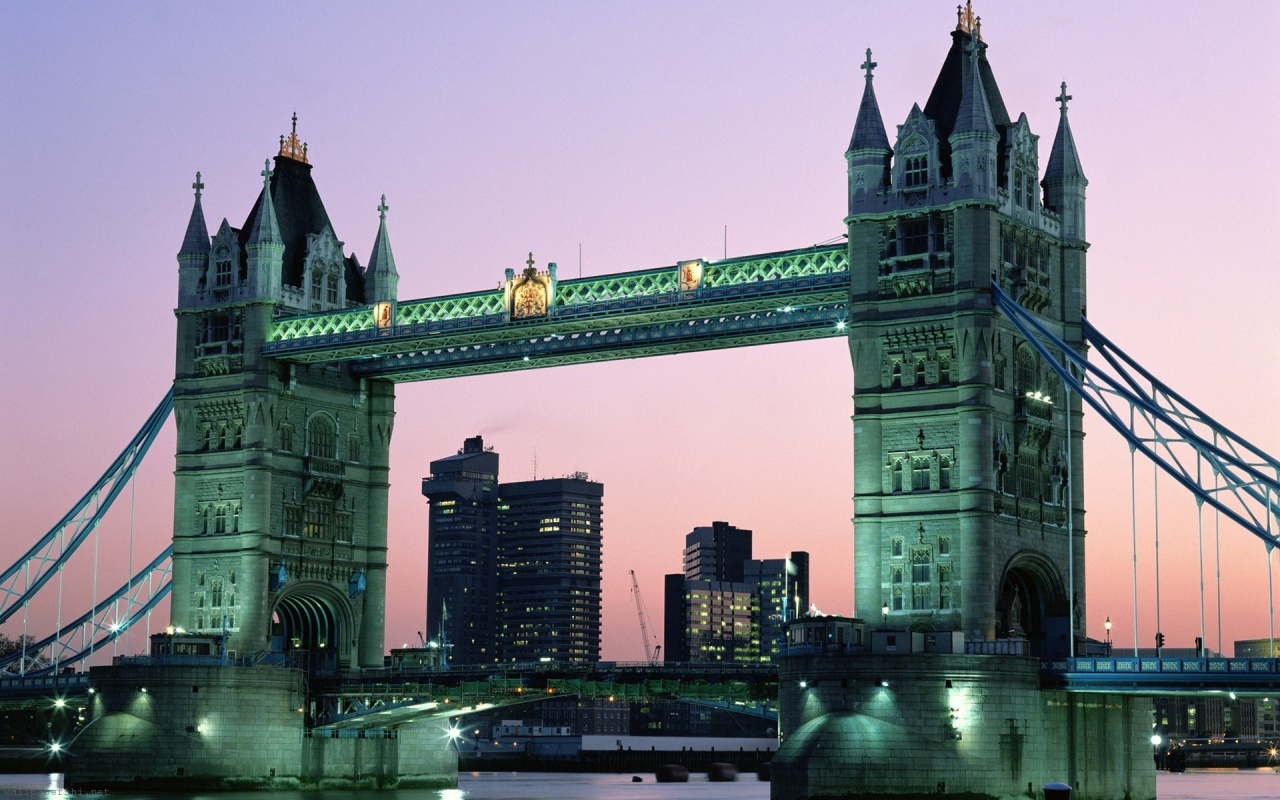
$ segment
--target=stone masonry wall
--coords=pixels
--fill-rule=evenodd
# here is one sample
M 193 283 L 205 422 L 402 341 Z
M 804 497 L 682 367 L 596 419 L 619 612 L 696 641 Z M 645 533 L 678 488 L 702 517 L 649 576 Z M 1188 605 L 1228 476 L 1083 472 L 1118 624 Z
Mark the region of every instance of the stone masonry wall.
M 1043 784 L 1061 780 L 1076 787 L 1075 800 L 1147 800 L 1155 797 L 1154 768 L 1150 752 L 1150 703 L 1144 698 L 1113 695 L 1083 695 L 1040 689 L 1037 660 L 1012 657 L 919 654 L 806 656 L 786 658 L 780 670 L 779 709 L 780 748 L 773 762 L 772 799 L 777 800 L 826 797 L 917 795 L 963 795 L 995 798 L 1036 797 Z

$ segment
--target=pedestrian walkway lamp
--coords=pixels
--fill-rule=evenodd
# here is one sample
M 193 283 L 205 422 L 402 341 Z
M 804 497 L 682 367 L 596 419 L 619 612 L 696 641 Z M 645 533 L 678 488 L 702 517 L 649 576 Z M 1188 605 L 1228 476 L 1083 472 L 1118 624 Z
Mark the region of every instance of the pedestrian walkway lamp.
M 887 628 L 887 615 L 889 612 L 889 606 L 887 603 L 882 606 L 883 627 Z

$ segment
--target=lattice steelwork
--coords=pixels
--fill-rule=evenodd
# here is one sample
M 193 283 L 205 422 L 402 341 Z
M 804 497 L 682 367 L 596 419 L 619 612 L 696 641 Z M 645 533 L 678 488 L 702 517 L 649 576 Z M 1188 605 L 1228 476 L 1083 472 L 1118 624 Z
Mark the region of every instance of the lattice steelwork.
M 1072 349 L 993 283 L 996 303 L 1064 382 L 1131 444 L 1197 497 L 1197 502 L 1208 503 L 1267 544 L 1269 549 L 1280 542 L 1275 520 L 1280 519 L 1280 462 L 1218 423 L 1124 354 L 1086 320 L 1083 324 L 1084 338 L 1111 370 L 1111 374 Z
M 140 430 L 96 483 L 46 535 L 0 575 L 0 624 L 28 602 L 62 567 L 80 545 L 97 526 L 120 492 L 132 477 L 138 465 L 171 412 L 173 404 L 173 392 L 171 388 Z
M 703 272 L 700 286 L 682 291 L 678 283 L 679 266 L 557 282 L 554 303 L 548 316 L 512 321 L 506 317 L 501 290 L 400 303 L 392 327 L 376 328 L 370 308 L 277 321 L 263 353 L 283 360 L 328 363 L 354 359 L 353 372 L 400 381 L 415 380 L 733 346 L 840 334 L 844 328 L 818 329 L 842 321 L 848 283 L 847 254 L 842 244 L 821 246 L 715 262 L 695 262 Z M 820 307 L 821 318 L 809 316 L 804 324 L 783 325 L 769 315 Z M 618 330 L 619 342 L 613 348 L 586 347 L 582 341 L 609 330 Z M 681 346 L 645 350 L 647 342 L 680 338 Z M 674 336 L 674 327 L 683 324 L 697 329 L 698 336 Z M 740 338 L 754 330 L 754 341 Z M 450 369 L 440 373 L 434 368 L 448 364 Z
M 170 591 L 170 582 L 172 545 L 117 590 L 81 617 L 67 624 L 53 634 L 0 660 L 0 675 L 38 675 L 59 670 L 63 667 L 79 663 L 111 644 L 153 609 Z

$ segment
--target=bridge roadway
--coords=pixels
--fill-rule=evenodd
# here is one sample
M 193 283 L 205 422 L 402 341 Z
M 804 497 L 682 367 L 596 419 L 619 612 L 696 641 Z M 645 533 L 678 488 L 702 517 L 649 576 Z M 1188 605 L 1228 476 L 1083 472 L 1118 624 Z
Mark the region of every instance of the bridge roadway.
M 1105 658 L 1081 658 L 1041 661 L 1042 684 L 1047 688 L 1059 688 L 1078 693 L 1089 692 L 1162 696 L 1229 692 L 1239 695 L 1264 695 L 1280 691 L 1280 659 L 1248 658 L 1109 657 Z
M 529 703 L 557 694 L 607 699 L 675 699 L 723 704 L 746 713 L 769 712 L 777 698 L 777 666 L 770 664 L 737 664 L 601 662 L 581 665 L 545 663 L 440 669 L 390 669 L 351 671 L 340 675 L 312 677 L 309 682 L 314 728 L 321 735 L 341 735 L 337 732 L 389 728 L 419 719 L 462 715 L 492 708 Z M 1042 686 L 1074 693 L 1101 693 L 1158 696 L 1233 693 L 1242 697 L 1280 693 L 1280 659 L 1250 658 L 1220 658 L 1110 657 L 1041 660 Z M 0 708 L 30 708 L 62 701 L 69 705 L 87 700 L 92 691 L 90 673 L 76 673 L 0 679 Z M 234 665 L 249 666 L 264 662 L 243 658 Z M 975 658 L 1006 658 L 1018 656 L 971 656 Z M 134 664 L 147 657 L 132 657 L 126 660 Z M 202 660 L 220 665 L 216 658 Z
M 387 728 L 418 719 L 461 715 L 500 707 L 531 703 L 557 694 L 613 700 L 668 699 L 717 703 L 749 713 L 771 713 L 777 696 L 777 666 L 772 664 L 737 664 L 613 662 L 589 664 L 540 663 L 416 670 L 364 670 L 327 678 L 321 676 L 310 680 L 310 693 L 314 707 L 313 732 Z

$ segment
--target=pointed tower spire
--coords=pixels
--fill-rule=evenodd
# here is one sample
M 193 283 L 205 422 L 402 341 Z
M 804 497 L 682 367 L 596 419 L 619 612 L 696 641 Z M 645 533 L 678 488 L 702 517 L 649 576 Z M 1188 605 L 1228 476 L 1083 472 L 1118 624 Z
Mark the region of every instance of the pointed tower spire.
M 264 179 L 264 186 L 262 194 L 262 201 L 255 219 L 247 245 L 250 249 L 257 244 L 283 244 L 271 195 L 271 182 L 272 173 L 269 159 L 264 164 L 264 169 L 261 174 Z
M 1068 120 L 1067 104 L 1073 97 L 1066 94 L 1066 83 L 1063 81 L 1057 101 L 1060 105 L 1060 119 L 1046 170 L 1045 180 L 1085 180 Z
M 195 198 L 193 207 L 180 250 L 177 256 L 179 267 L 179 307 L 188 307 L 198 304 L 198 295 L 209 267 L 211 251 L 211 241 L 208 233 L 201 202 L 201 196 L 204 185 L 201 181 L 201 174 L 197 171 L 195 183 L 191 185 L 195 192 Z
M 860 67 L 866 72 L 864 90 L 849 147 L 849 152 L 862 149 L 891 150 L 873 86 L 873 71 L 877 64 L 871 60 L 872 52 L 869 47 L 866 51 L 866 59 Z
M 398 277 L 386 227 L 386 213 L 389 209 L 386 203 L 386 198 L 383 194 L 378 208 L 380 220 L 378 232 L 365 274 L 366 278 L 366 300 L 370 303 L 393 301 L 397 298 L 398 284 Z
M 201 181 L 201 173 L 197 171 L 195 183 L 191 185 L 195 192 L 195 200 L 182 245 L 178 255 L 180 259 L 184 256 L 191 256 L 206 258 L 211 250 L 210 242 L 201 202 L 202 190 L 205 186 Z
M 953 184 L 961 197 L 967 196 L 975 199 L 992 200 L 997 192 L 996 168 L 999 136 L 983 83 L 980 58 L 982 45 L 976 27 L 967 33 L 968 74 L 962 90 L 955 120 L 948 138 L 951 148 Z
M 1062 239 L 1085 242 L 1085 187 L 1089 184 L 1082 169 L 1067 116 L 1067 102 L 1072 99 L 1066 92 L 1066 85 L 1063 81 L 1057 100 L 1060 106 L 1060 119 L 1043 181 L 1045 206 L 1059 214 L 1062 221 Z
M 245 249 L 248 257 L 247 269 L 250 286 L 253 296 L 267 298 L 279 297 L 282 281 L 283 258 L 285 246 L 278 224 L 271 193 L 272 172 L 269 160 L 264 163 L 264 169 L 261 174 L 265 180 L 260 202 Z
M 996 134 L 995 125 L 982 80 L 979 59 L 980 50 L 983 46 L 975 30 L 970 34 L 969 51 L 969 79 L 964 87 L 956 117 L 951 135 L 969 133 Z
M 868 47 L 865 61 L 861 66 L 866 74 L 863 94 L 846 158 L 848 167 L 848 208 L 851 215 L 857 211 L 864 211 L 889 183 L 890 159 L 892 154 L 873 86 L 873 71 L 877 64 L 872 59 L 872 51 Z

